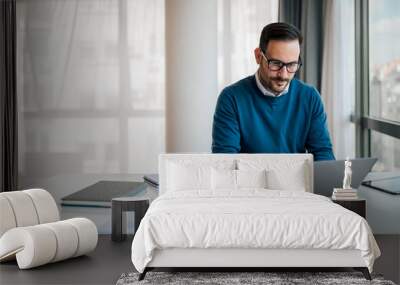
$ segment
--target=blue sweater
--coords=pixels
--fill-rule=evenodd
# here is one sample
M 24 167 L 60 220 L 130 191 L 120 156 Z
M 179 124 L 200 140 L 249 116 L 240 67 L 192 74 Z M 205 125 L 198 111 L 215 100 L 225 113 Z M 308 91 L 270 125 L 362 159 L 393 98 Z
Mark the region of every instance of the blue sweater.
M 313 154 L 315 160 L 335 160 L 328 131 L 326 125 L 326 116 L 320 96 L 316 89 L 296 79 L 291 81 L 288 93 L 278 97 L 264 96 L 257 86 L 254 75 L 243 79 L 225 88 L 219 96 L 214 116 L 212 139 L 212 153 L 303 153 L 308 152 Z

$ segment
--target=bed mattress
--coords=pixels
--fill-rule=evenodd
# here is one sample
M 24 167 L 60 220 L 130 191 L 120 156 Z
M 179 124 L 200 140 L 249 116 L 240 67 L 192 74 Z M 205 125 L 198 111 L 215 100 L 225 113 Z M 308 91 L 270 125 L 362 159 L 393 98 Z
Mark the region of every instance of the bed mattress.
M 360 216 L 332 202 L 329 198 L 311 193 L 296 191 L 256 189 L 245 189 L 240 191 L 222 191 L 218 193 L 210 193 L 193 190 L 166 193 L 156 199 L 150 206 L 137 231 L 132 244 L 132 261 L 138 272 L 143 272 L 144 268 L 152 261 L 156 250 L 171 249 L 318 249 L 345 250 L 359 250 L 366 265 L 371 272 L 374 260 L 381 254 L 367 222 Z

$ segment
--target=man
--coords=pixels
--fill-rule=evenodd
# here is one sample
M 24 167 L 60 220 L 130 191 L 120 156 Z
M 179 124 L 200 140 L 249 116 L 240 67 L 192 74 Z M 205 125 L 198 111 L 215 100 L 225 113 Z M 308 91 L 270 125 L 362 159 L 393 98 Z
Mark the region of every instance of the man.
M 291 25 L 284 23 L 275 23 L 265 26 L 261 34 L 259 47 L 254 52 L 256 61 L 259 67 L 256 73 L 225 88 L 219 96 L 214 115 L 212 153 L 303 153 L 308 152 L 313 154 L 315 160 L 335 160 L 328 131 L 326 125 L 326 116 L 320 96 L 317 90 L 301 81 L 293 78 L 296 72 L 301 66 L 300 49 L 302 37 L 298 29 Z

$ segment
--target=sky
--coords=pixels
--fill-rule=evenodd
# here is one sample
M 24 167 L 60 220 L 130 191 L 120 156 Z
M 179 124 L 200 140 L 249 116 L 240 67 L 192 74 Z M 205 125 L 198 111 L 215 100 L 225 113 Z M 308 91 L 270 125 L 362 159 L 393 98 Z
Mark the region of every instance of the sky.
M 395 59 L 400 59 L 400 0 L 370 0 L 369 13 L 369 25 L 370 33 L 369 31 L 370 51 L 370 61 L 371 67 L 387 63 L 392 61 Z

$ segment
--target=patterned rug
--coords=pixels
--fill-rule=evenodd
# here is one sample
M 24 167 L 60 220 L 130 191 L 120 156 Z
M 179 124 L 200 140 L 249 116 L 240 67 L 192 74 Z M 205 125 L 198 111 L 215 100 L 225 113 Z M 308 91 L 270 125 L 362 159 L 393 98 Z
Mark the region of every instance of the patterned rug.
M 339 285 L 359 285 L 357 284 L 396 285 L 392 281 L 384 280 L 382 276 L 372 274 L 373 281 L 366 280 L 361 272 L 151 272 L 147 273 L 144 280 L 138 281 L 139 273 L 134 273 L 122 274 L 116 284 L 118 285 L 155 284 L 159 285 L 168 284 L 176 285 L 197 284 L 230 285 L 234 284 L 241 285 L 251 284 L 284 285 L 310 284 Z

